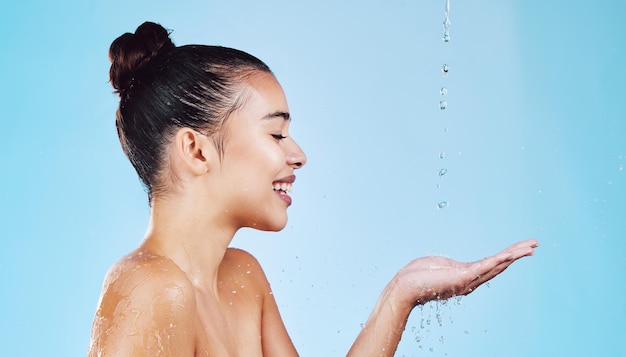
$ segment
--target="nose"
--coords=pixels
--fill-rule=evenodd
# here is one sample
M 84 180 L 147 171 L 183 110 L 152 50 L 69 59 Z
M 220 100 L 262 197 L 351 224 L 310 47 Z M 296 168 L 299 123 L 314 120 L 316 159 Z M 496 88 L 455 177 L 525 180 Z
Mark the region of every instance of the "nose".
M 307 160 L 306 156 L 302 150 L 296 142 L 292 138 L 289 148 L 287 156 L 287 164 L 293 168 L 298 169 L 302 167 L 306 164 Z

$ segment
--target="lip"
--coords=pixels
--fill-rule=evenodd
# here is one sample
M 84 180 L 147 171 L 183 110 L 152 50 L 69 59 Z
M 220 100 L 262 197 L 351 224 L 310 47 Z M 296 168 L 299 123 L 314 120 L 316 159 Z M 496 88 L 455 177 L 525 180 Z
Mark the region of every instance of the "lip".
M 289 206 L 292 204 L 292 199 L 286 192 L 279 190 L 277 190 L 273 192 Z M 284 177 L 273 182 L 273 184 L 278 183 L 287 183 L 291 184 L 291 183 L 295 182 L 296 176 L 294 175 L 290 175 L 285 177 Z
M 289 206 L 292 204 L 292 199 L 288 194 L 283 191 L 274 191 L 277 196 L 281 199 Z
M 274 181 L 273 184 L 276 183 L 291 183 L 295 182 L 296 176 L 294 175 L 291 175 L 284 177 L 280 179 Z

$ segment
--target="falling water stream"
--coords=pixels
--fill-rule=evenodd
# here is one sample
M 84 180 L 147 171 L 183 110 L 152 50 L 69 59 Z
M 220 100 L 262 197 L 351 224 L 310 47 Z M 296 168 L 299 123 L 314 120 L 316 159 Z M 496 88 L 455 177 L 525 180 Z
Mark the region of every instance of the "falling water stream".
M 442 40 L 444 45 L 450 42 L 450 22 L 449 18 L 450 8 L 450 0 L 445 0 L 445 4 L 443 26 L 443 33 Z M 446 97 L 448 93 L 448 88 L 444 86 L 441 86 L 439 92 L 441 97 L 439 101 L 439 109 L 444 112 L 448 107 L 448 102 Z M 444 63 L 441 67 L 441 71 L 445 80 L 450 71 L 448 64 Z M 448 207 L 448 200 L 440 200 L 437 204 L 437 209 L 442 209 Z M 438 170 L 438 174 L 440 181 L 447 172 L 448 172 L 447 168 L 443 167 Z M 439 157 L 442 161 L 445 157 L 445 151 L 441 151 L 439 154 Z M 435 187 L 440 188 L 441 186 L 441 182 Z

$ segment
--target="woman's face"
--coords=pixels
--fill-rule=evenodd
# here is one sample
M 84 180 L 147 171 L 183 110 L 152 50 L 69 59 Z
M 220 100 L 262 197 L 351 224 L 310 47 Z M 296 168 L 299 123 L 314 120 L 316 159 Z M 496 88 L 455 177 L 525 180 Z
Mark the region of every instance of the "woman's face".
M 236 225 L 274 231 L 284 228 L 287 221 L 286 209 L 292 202 L 289 192 L 295 179 L 294 171 L 306 164 L 306 156 L 289 134 L 290 115 L 285 96 L 281 87 L 272 74 L 260 72 L 249 78 L 243 107 L 231 115 L 224 126 L 224 154 L 220 166 L 220 178 L 222 193 L 228 196 L 227 205 Z

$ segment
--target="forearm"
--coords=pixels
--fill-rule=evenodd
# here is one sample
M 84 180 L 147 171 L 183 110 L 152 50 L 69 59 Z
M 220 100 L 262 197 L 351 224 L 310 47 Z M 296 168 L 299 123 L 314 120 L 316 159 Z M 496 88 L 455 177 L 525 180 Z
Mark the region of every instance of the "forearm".
M 392 282 L 385 288 L 371 314 L 348 353 L 347 357 L 372 357 L 393 356 L 396 350 L 407 322 L 407 320 L 412 308 L 399 303 L 396 298 L 395 284 Z

